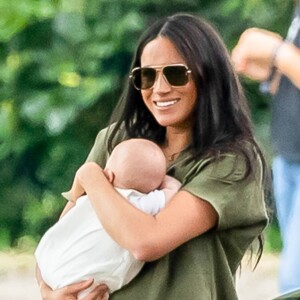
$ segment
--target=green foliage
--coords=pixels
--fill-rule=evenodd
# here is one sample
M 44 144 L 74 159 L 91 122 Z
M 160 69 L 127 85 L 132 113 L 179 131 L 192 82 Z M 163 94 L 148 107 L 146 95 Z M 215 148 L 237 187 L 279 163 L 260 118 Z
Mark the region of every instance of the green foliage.
M 1 22 L 0 33 L 0 40 L 5 41 L 9 41 L 11 37 L 25 28 L 29 23 L 33 22 L 37 19 L 41 19 L 53 17 L 55 13 L 55 8 L 53 2 L 49 1 L 27 0 L 20 1 L 16 0 L 6 1 L 2 0 L 4 1 L 0 1 L 0 18 Z
M 2 251 L 8 249 L 8 245 L 10 244 L 10 238 L 9 229 L 4 227 L 2 228 L 0 228 L 0 251 Z
M 65 201 L 59 201 L 57 195 L 52 194 L 49 192 L 45 192 L 42 196 L 40 201 L 37 199 L 32 198 L 26 203 L 23 214 L 24 226 L 26 229 L 26 235 L 33 237 L 36 239 L 38 238 L 40 233 L 46 231 L 50 226 L 52 222 L 53 224 L 53 219 L 58 219 L 59 212 L 62 210 Z
M 274 222 L 267 228 L 265 236 L 266 241 L 265 243 L 265 247 L 266 251 L 271 252 L 280 252 L 282 248 L 282 243 L 278 226 L 279 225 L 275 222 Z
M 291 12 L 292 2 L 280 0 L 247 1 L 237 0 L 172 0 L 168 1 L 154 0 L 57 0 L 53 1 L 45 0 L 0 0 L 0 187 L 0 224 L 0 247 L 7 245 L 15 245 L 22 235 L 30 235 L 36 239 L 57 219 L 64 204 L 59 192 L 69 188 L 75 171 L 84 160 L 99 129 L 104 127 L 121 92 L 123 83 L 129 72 L 131 57 L 142 30 L 159 17 L 179 12 L 199 13 L 211 21 L 220 32 L 229 48 L 232 48 L 241 32 L 248 26 L 262 26 L 285 34 Z M 268 101 L 257 92 L 257 84 L 245 81 L 248 96 L 258 128 L 263 140 L 268 139 L 265 130 L 268 121 Z

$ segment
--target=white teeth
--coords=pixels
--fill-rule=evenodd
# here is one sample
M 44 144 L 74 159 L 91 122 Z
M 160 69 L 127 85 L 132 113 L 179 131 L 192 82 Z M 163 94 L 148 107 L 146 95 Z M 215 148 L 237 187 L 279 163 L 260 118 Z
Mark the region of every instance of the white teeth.
M 165 107 L 170 106 L 175 104 L 178 100 L 174 100 L 170 101 L 166 101 L 160 102 L 156 102 L 156 105 L 160 107 Z

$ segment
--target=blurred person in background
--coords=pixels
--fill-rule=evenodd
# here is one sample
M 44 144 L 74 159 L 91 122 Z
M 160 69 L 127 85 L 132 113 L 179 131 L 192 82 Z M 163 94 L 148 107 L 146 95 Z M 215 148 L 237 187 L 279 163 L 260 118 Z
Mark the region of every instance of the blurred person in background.
M 300 224 L 300 48 L 300 1 L 295 1 L 295 13 L 287 35 L 285 39 L 276 33 L 257 28 L 251 28 L 244 31 L 232 53 L 232 58 L 237 71 L 251 79 L 261 81 L 260 88 L 262 92 L 271 94 L 272 98 L 271 106 L 272 110 L 271 135 L 275 156 L 273 162 L 274 195 L 276 203 L 277 213 L 283 245 L 279 270 L 279 290 L 284 293 L 300 288 L 300 236 L 299 232 Z

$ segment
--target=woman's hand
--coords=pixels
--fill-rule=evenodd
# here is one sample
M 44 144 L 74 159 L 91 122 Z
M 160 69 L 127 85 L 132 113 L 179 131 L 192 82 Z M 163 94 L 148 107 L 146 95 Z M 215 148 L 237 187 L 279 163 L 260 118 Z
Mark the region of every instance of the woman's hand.
M 78 293 L 90 287 L 93 283 L 93 278 L 88 280 L 73 284 L 67 286 L 56 290 L 52 290 L 44 281 L 41 281 L 40 288 L 41 295 L 43 300 L 77 300 Z M 102 284 L 97 286 L 85 297 L 81 300 L 108 300 L 108 289 L 106 285 Z

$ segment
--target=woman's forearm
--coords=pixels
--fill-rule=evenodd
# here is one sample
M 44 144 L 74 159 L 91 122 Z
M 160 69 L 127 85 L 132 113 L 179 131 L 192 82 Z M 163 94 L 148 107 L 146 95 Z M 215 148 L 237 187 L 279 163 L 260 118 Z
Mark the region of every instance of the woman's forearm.
M 212 206 L 207 202 L 197 197 L 186 191 L 179 191 L 165 209 L 162 209 L 155 217 L 139 210 L 129 203 L 116 191 L 106 178 L 101 168 L 96 163 L 87 163 L 78 170 L 77 175 L 80 183 L 85 190 L 103 226 L 111 237 L 119 244 L 130 251 L 137 259 L 147 261 L 154 260 L 173 250 L 180 245 L 214 227 L 217 223 L 218 215 Z

